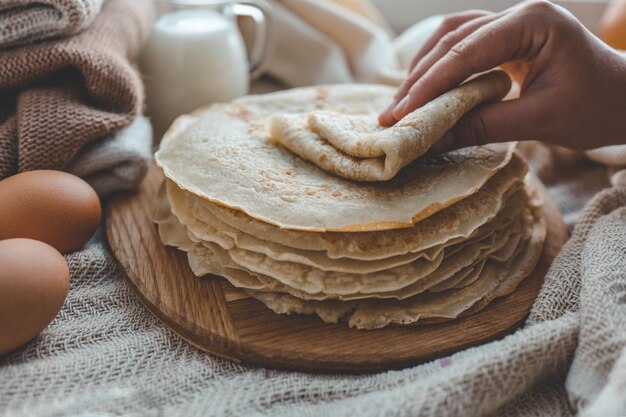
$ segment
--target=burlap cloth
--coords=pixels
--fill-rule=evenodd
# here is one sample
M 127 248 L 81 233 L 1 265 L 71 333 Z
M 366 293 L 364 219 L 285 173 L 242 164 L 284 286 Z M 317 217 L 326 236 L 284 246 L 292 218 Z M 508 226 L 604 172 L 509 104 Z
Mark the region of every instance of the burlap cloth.
M 51 32 L 37 31 L 55 23 L 52 16 L 57 16 L 75 31 L 87 26 L 85 30 L 72 36 L 33 42 L 0 50 L 0 179 L 19 172 L 36 169 L 71 170 L 78 173 L 89 171 L 85 176 L 101 195 L 114 190 L 132 187 L 142 178 L 148 165 L 147 155 L 151 144 L 144 139 L 152 135 L 145 123 L 119 135 L 115 135 L 130 125 L 139 115 L 143 102 L 143 88 L 138 72 L 130 63 L 138 53 L 149 32 L 154 16 L 154 6 L 152 0 L 106 0 L 98 14 L 102 1 L 71 0 L 25 1 L 0 2 L 0 32 L 6 31 L 25 34 L 21 39 L 26 40 L 52 36 Z M 132 133 L 140 138 L 123 153 L 120 144 L 130 142 L 120 139 Z M 99 164 L 100 173 L 115 172 L 107 176 L 101 175 L 93 182 L 93 168 L 85 167 L 92 164 Z M 118 144 L 116 154 L 106 152 L 112 148 L 101 143 L 106 138 Z M 142 167 L 131 171 L 123 167 L 129 165 Z M 109 170 L 104 170 L 102 162 L 106 158 Z M 135 147 L 140 143 L 145 144 L 139 153 Z M 68 34 L 65 29 L 53 34 Z M 125 187 L 115 187 L 122 182 Z
M 524 328 L 503 339 L 413 368 L 365 376 L 321 375 L 275 371 L 237 364 L 201 352 L 183 342 L 143 308 L 124 281 L 104 243 L 97 238 L 83 250 L 67 257 L 73 274 L 69 296 L 58 318 L 34 341 L 0 361 L 0 416 L 243 416 L 321 415 L 370 416 L 570 416 L 588 406 L 586 416 L 610 417 L 626 415 L 626 399 L 623 395 L 626 377 L 626 295 L 626 187 L 609 188 L 595 196 L 580 215 L 580 209 L 588 197 L 609 186 L 605 168 L 580 157 L 555 158 L 549 152 L 536 152 L 540 171 L 549 184 L 551 194 L 570 220 L 579 218 L 571 238 L 554 263 Z

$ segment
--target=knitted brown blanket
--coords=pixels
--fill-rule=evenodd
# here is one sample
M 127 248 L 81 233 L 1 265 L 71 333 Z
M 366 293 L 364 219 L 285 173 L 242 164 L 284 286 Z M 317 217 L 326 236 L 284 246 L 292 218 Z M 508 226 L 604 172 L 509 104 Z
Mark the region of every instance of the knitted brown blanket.
M 25 45 L 0 52 L 0 160 L 0 179 L 22 171 L 37 169 L 64 169 L 76 154 L 87 144 L 109 136 L 127 126 L 135 119 L 141 109 L 143 98 L 143 91 L 140 77 L 129 61 L 137 55 L 150 29 L 154 13 L 152 0 L 107 0 L 100 13 L 89 28 L 75 36 Z
M 74 34 L 88 27 L 94 20 L 101 8 L 104 0 L 5 0 L 0 2 L 0 47 L 11 46 L 44 39 Z

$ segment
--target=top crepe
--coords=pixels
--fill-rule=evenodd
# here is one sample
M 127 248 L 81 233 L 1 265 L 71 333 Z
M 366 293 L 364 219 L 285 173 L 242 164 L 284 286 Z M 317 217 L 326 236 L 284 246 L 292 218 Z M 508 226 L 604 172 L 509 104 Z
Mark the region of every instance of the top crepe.
M 215 105 L 191 115 L 179 118 L 165 135 L 155 159 L 166 175 L 180 187 L 214 203 L 242 211 L 252 217 L 286 229 L 313 231 L 372 231 L 408 227 L 474 193 L 492 176 L 509 162 L 514 148 L 513 144 L 499 144 L 461 150 L 442 155 L 426 155 L 402 170 L 388 182 L 358 183 L 327 173 L 275 143 L 267 130 L 267 124 L 275 114 L 290 112 L 299 113 L 322 110 L 351 114 L 371 115 L 379 112 L 392 99 L 394 88 L 375 85 L 334 85 L 297 89 L 264 95 L 244 97 L 227 104 Z
M 282 145 L 301 157 L 310 161 L 326 171 L 355 181 L 385 181 L 394 177 L 399 170 L 426 153 L 428 149 L 466 113 L 479 103 L 500 99 L 509 91 L 511 84 L 509 77 L 503 71 L 493 71 L 470 81 L 448 92 L 410 113 L 390 128 L 383 128 L 378 124 L 376 114 L 349 115 L 339 112 L 320 111 L 298 114 L 281 114 L 273 117 L 269 128 L 273 138 Z

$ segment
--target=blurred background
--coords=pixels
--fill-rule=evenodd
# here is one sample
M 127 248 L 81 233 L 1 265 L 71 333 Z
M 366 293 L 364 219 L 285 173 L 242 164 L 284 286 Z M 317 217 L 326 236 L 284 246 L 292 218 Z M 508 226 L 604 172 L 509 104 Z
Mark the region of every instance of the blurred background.
M 445 14 L 465 10 L 478 8 L 493 11 L 501 11 L 521 1 L 511 0 L 450 0 L 446 1 L 436 0 L 371 0 L 373 5 L 384 15 L 395 31 L 401 32 L 420 20 L 436 14 Z M 600 19 L 609 1 L 605 0 L 565 0 L 553 2 L 568 9 L 575 15 L 589 28 L 593 31 L 597 31 Z M 360 0 L 343 0 L 347 3 L 360 4 Z

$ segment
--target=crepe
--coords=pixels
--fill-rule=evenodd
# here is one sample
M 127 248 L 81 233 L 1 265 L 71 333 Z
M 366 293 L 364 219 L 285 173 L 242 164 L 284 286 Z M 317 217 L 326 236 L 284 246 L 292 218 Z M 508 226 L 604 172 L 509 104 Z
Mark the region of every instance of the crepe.
M 172 212 L 176 215 L 180 222 L 186 226 L 197 239 L 215 243 L 227 250 L 237 249 L 255 252 L 272 260 L 279 261 L 293 262 L 313 267 L 325 271 L 347 272 L 364 274 L 384 270 L 412 262 L 420 258 L 433 261 L 437 258 L 444 247 L 460 240 L 454 239 L 455 235 L 446 236 L 446 230 L 440 227 L 429 244 L 427 239 L 422 239 L 423 247 L 412 247 L 410 252 L 398 255 L 381 258 L 377 252 L 374 258 L 357 260 L 346 257 L 337 259 L 328 257 L 324 251 L 304 250 L 285 245 L 267 241 L 220 223 L 209 217 L 210 223 L 206 223 L 194 214 L 192 195 L 179 189 L 172 183 L 167 182 L 167 193 Z M 488 227 L 483 227 L 479 230 L 472 231 L 472 237 L 484 236 L 491 231 L 494 224 L 502 226 L 505 222 L 516 216 L 517 211 L 525 204 L 526 197 L 523 191 L 517 190 L 514 194 L 521 194 L 509 197 L 506 204 L 510 206 L 500 211 L 501 221 L 495 221 Z M 423 238 L 429 237 L 419 234 L 427 229 L 416 227 L 415 233 Z M 284 231 L 276 230 L 277 235 Z M 283 241 L 288 242 L 287 237 Z
M 180 117 L 165 135 L 155 158 L 166 176 L 181 188 L 217 205 L 237 210 L 252 218 L 286 229 L 315 232 L 338 231 L 346 232 L 388 230 L 414 226 L 418 222 L 475 193 L 495 174 L 509 163 L 515 144 L 499 144 L 461 150 L 442 155 L 426 155 L 399 172 L 393 179 L 385 182 L 362 184 L 329 174 L 273 142 L 265 126 L 276 113 L 322 110 L 354 114 L 371 114 L 379 112 L 392 97 L 393 88 L 369 85 L 334 85 L 298 89 L 258 96 L 248 96 L 226 104 L 214 105 L 193 115 Z
M 342 295 L 344 299 L 355 293 L 364 294 L 377 294 L 402 289 L 425 277 L 431 278 L 429 285 L 423 287 L 424 290 L 448 277 L 463 267 L 471 264 L 481 256 L 485 256 L 482 249 L 489 249 L 489 253 L 498 249 L 508 240 L 510 231 L 519 227 L 518 222 L 509 227 L 509 219 L 504 218 L 499 224 L 502 228 L 497 232 L 505 239 L 496 244 L 493 229 L 472 240 L 460 242 L 456 245 L 462 248 L 444 259 L 444 250 L 440 250 L 437 257 L 431 261 L 423 257 L 407 263 L 371 273 L 365 273 L 326 271 L 308 265 L 290 261 L 275 260 L 263 254 L 234 247 L 227 251 L 214 243 L 203 241 L 187 228 L 188 235 L 191 240 L 200 242 L 213 254 L 217 254 L 220 259 L 227 259 L 228 266 L 243 269 L 252 274 L 270 276 L 274 279 L 288 286 L 310 294 Z M 193 271 L 201 275 L 209 271 Z M 446 267 L 439 267 L 444 260 Z
M 472 283 L 479 278 L 483 268 L 487 260 L 485 259 L 469 267 L 464 268 L 460 273 L 456 274 L 451 278 L 429 288 L 428 291 L 433 292 L 439 292 L 454 289 L 462 288 Z
M 185 191 L 187 197 L 193 200 L 193 216 L 208 226 L 218 230 L 236 240 L 245 240 L 245 236 L 252 236 L 264 241 L 299 250 L 322 252 L 327 259 L 340 259 L 344 265 L 345 258 L 370 261 L 421 252 L 454 239 L 463 240 L 470 238 L 479 228 L 492 221 L 497 214 L 502 212 L 507 200 L 520 188 L 528 166 L 518 155 L 514 155 L 509 164 L 499 172 L 478 191 L 469 197 L 427 218 L 410 228 L 382 231 L 352 233 L 342 232 L 326 232 L 314 233 L 277 228 L 273 225 L 254 219 L 240 211 L 229 209 L 209 202 Z M 513 208 L 509 208 L 512 217 L 521 212 L 512 212 Z M 175 191 L 180 190 L 177 195 L 184 192 L 177 187 Z M 269 250 L 268 244 L 264 249 Z
M 493 71 L 470 81 L 444 94 L 407 115 L 392 127 L 384 128 L 378 124 L 376 113 L 357 115 L 318 110 L 307 113 L 290 113 L 277 115 L 272 118 L 269 127 L 272 138 L 297 155 L 315 164 L 322 169 L 332 174 L 358 181 L 385 181 L 391 179 L 404 167 L 426 153 L 427 150 L 467 112 L 481 102 L 502 99 L 510 89 L 511 81 L 506 73 L 499 71 Z
M 211 224 L 207 224 L 192 214 L 193 194 L 180 189 L 171 181 L 166 182 L 171 210 L 189 230 L 193 239 L 206 245 L 210 242 L 218 245 L 229 253 L 236 263 L 254 272 L 273 276 L 288 285 L 310 293 L 323 292 L 342 295 L 348 294 L 335 287 L 340 284 L 354 293 L 354 282 L 358 281 L 369 288 L 362 293 L 385 291 L 401 288 L 432 272 L 440 264 L 443 247 L 459 242 L 468 243 L 470 237 L 475 240 L 483 238 L 498 228 L 504 228 L 521 212 L 528 199 L 524 191 L 517 189 L 522 180 L 511 181 L 511 176 L 525 172 L 525 164 L 516 156 L 510 164 L 493 178 L 482 192 L 491 197 L 497 210 L 493 208 L 487 217 L 499 217 L 478 230 L 473 230 L 462 240 L 455 234 L 446 235 L 447 231 L 456 232 L 459 219 L 454 219 L 452 229 L 443 224 L 438 224 L 431 228 L 423 227 L 427 220 L 414 227 L 413 235 L 420 238 L 421 247 L 413 245 L 406 254 L 380 258 L 380 253 L 375 253 L 373 258 L 361 260 L 346 258 L 335 259 L 327 257 L 325 251 L 300 250 L 287 245 L 291 243 L 288 238 L 281 239 L 287 244 L 277 244 L 246 233 L 211 219 Z M 471 210 L 475 206 L 465 204 L 463 212 L 466 223 L 477 224 L 468 220 L 469 212 L 484 216 L 482 210 Z M 351 233 L 340 241 L 350 247 L 349 240 L 365 238 L 364 233 Z M 452 219 L 446 212 L 461 213 L 454 206 L 441 212 L 438 220 Z M 378 235 L 377 241 L 390 242 L 389 237 L 385 238 L 384 234 L 394 234 L 392 230 L 386 232 L 370 232 Z M 305 233 L 282 230 L 270 225 L 266 225 L 274 230 L 274 236 L 282 234 Z M 323 274 L 334 286 L 323 288 L 323 280 L 314 278 Z M 312 239 L 323 233 L 307 233 L 302 239 Z M 300 285 L 291 278 L 307 281 L 309 285 Z M 369 276 L 381 271 L 385 272 L 376 275 L 376 284 Z M 390 281 L 395 288 L 380 288 Z M 506 204 L 501 201 L 509 191 L 512 195 L 506 197 Z M 478 197 L 475 202 L 483 203 L 483 198 Z M 326 243 L 332 243 L 334 239 L 327 239 Z M 329 271 L 333 273 L 322 274 Z
M 442 248 L 438 247 L 415 253 L 408 253 L 379 259 L 361 260 L 346 258 L 337 259 L 329 258 L 324 251 L 304 250 L 265 240 L 232 227 L 216 219 L 206 212 L 198 213 L 197 208 L 194 204 L 194 198 L 192 194 L 179 189 L 173 182 L 167 182 L 166 186 L 168 198 L 172 213 L 183 223 L 197 239 L 217 244 L 225 250 L 232 250 L 236 248 L 251 251 L 278 261 L 295 262 L 322 270 L 329 271 L 360 273 L 369 273 L 387 269 L 423 258 L 429 261 L 434 261 L 439 255 Z M 286 236 L 282 241 L 289 241 Z M 281 233 L 280 228 L 276 233 Z M 208 222 L 203 221 L 208 218 Z
M 508 294 L 516 288 L 520 281 L 532 272 L 541 254 L 546 233 L 546 226 L 540 211 L 536 210 L 533 214 L 533 226 L 530 238 L 522 249 L 508 265 L 488 260 L 483 268 L 478 279 L 463 288 L 436 293 L 428 292 L 403 300 L 390 300 L 370 299 L 350 302 L 333 300 L 319 301 L 303 300 L 284 293 L 262 292 L 251 290 L 245 291 L 279 314 L 316 314 L 325 322 L 336 323 L 342 319 L 347 320 L 350 326 L 362 329 L 371 329 L 380 328 L 390 324 L 412 324 L 431 319 L 448 320 L 456 318 L 464 314 L 473 313 L 483 308 L 494 298 Z
M 396 282 L 380 291 L 361 291 L 353 292 L 354 288 L 361 289 L 360 285 L 354 286 L 352 292 L 346 284 L 339 294 L 325 287 L 324 290 L 314 294 L 286 285 L 272 287 L 274 291 L 288 293 L 304 300 L 324 300 L 333 299 L 345 301 L 364 299 L 382 298 L 404 299 L 424 292 L 441 283 L 457 279 L 457 275 L 466 276 L 465 270 L 477 264 L 490 257 L 490 253 L 502 244 L 506 243 L 511 236 L 510 229 L 498 236 L 493 234 L 476 242 L 463 246 L 462 250 L 444 258 L 437 268 L 430 273 L 414 280 L 409 284 L 400 288 Z M 266 276 L 247 270 L 247 272 L 259 278 L 261 282 L 268 284 Z M 267 289 L 257 287 L 256 289 L 262 291 L 267 291 Z M 237 265 L 235 269 L 241 269 Z
M 342 291 L 348 295 L 338 297 L 322 292 L 309 294 L 267 275 L 254 272 L 238 264 L 229 253 L 216 244 L 205 245 L 201 240 L 192 238 L 193 234 L 181 224 L 168 207 L 168 198 L 161 198 L 162 205 L 157 214 L 159 229 L 164 243 L 174 245 L 188 252 L 188 256 L 193 270 L 200 275 L 211 273 L 226 277 L 235 285 L 245 289 L 277 312 L 287 313 L 292 312 L 316 314 L 326 321 L 334 322 L 349 314 L 349 324 L 360 328 L 376 328 L 392 323 L 410 323 L 427 318 L 450 319 L 462 314 L 465 308 L 482 308 L 491 298 L 509 293 L 533 269 L 545 235 L 545 223 L 540 219 L 539 203 L 533 195 L 533 199 L 524 199 L 530 207 L 525 216 L 515 218 L 525 221 L 524 233 L 518 233 L 520 222 L 515 222 L 510 226 L 495 228 L 504 239 L 499 239 L 492 233 L 483 238 L 479 245 L 473 244 L 471 239 L 460 242 L 460 248 L 429 274 L 402 288 L 395 290 L 395 283 L 378 293 L 368 291 L 374 287 L 366 285 L 366 294 L 358 291 L 363 287 L 353 286 L 351 291 Z M 448 280 L 454 280 L 448 287 L 429 292 L 439 294 L 435 297 L 424 292 Z M 394 300 L 374 302 L 373 298 Z M 176 233 L 167 230 L 172 228 L 177 229 Z M 519 201 L 512 206 L 519 207 Z
M 189 228 L 189 217 L 180 211 L 183 207 L 160 210 L 171 216 L 175 214 L 180 217 L 174 221 L 181 224 L 176 234 L 160 227 L 163 243 L 182 247 L 187 251 L 192 268 L 197 275 L 211 273 L 223 275 L 236 286 L 266 291 L 271 290 L 284 291 L 305 299 L 321 299 L 336 298 L 344 300 L 372 297 L 391 298 L 405 298 L 424 291 L 437 284 L 450 278 L 494 253 L 500 255 L 501 248 L 507 247 L 512 239 L 519 242 L 519 231 L 522 226 L 517 213 L 527 205 L 529 200 L 525 190 L 518 190 L 507 202 L 506 206 L 482 233 L 476 233 L 473 238 L 452 243 L 451 247 L 446 246 L 444 258 L 442 248 L 438 250 L 439 256 L 431 263 L 423 259 L 373 274 L 363 274 L 328 272 L 294 262 L 277 261 L 260 253 L 240 249 L 234 243 L 223 247 L 211 240 L 205 241 Z M 182 192 L 174 187 L 168 187 L 169 192 L 179 197 Z M 168 199 L 162 198 L 161 204 L 168 206 Z M 159 215 L 157 219 L 162 223 L 164 215 Z M 281 251 L 291 251 L 289 247 L 282 247 Z M 170 196 L 169 201 L 178 200 Z M 531 224 L 527 220 L 525 228 Z

